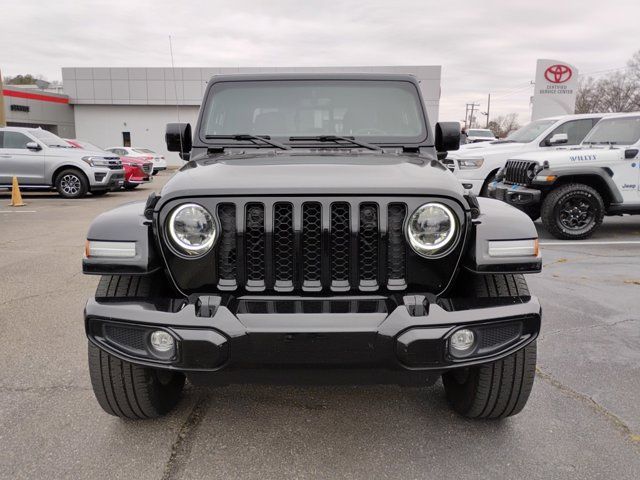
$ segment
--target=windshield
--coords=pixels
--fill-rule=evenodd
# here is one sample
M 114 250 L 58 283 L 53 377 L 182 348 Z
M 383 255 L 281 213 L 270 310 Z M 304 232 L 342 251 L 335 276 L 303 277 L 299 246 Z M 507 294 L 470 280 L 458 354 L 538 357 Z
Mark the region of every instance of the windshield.
M 470 129 L 472 130 L 468 130 L 468 136 L 480 137 L 495 138 L 493 134 L 490 130 L 478 130 Z
M 46 130 L 38 129 L 34 129 L 29 131 L 30 135 L 31 134 L 48 147 L 63 148 L 75 148 L 70 144 L 66 142 L 66 141 L 54 134 Z
M 549 127 L 554 124 L 557 120 L 550 119 L 538 120 L 530 123 L 513 132 L 507 136 L 507 140 L 519 143 L 528 143 L 533 141 Z
M 80 148 L 87 150 L 95 151 L 100 152 L 105 151 L 104 149 L 93 144 L 89 142 L 87 142 L 75 140 L 74 142 L 80 146 Z
M 583 142 L 585 144 L 609 144 L 630 145 L 634 144 L 640 140 L 640 116 L 636 117 L 614 118 L 601 120 L 586 137 Z
M 399 81 L 303 80 L 219 82 L 212 88 L 202 117 L 201 138 L 217 135 L 226 136 L 239 134 L 266 135 L 286 143 L 293 137 L 346 136 L 359 138 L 366 142 L 391 143 L 419 143 L 426 139 L 426 126 L 416 87 L 411 82 Z
M 131 150 L 135 151 L 133 152 L 144 154 L 154 154 L 156 153 L 148 149 L 141 149 L 135 148 Z

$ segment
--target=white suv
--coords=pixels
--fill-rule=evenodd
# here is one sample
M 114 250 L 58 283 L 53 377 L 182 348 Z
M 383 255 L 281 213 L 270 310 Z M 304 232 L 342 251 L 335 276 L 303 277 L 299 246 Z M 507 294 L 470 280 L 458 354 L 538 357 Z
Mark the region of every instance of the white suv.
M 450 153 L 443 162 L 458 178 L 465 188 L 477 195 L 486 195 L 489 183 L 494 179 L 495 175 L 508 159 L 519 153 L 543 150 L 562 145 L 576 145 L 580 143 L 598 121 L 602 118 L 604 114 L 582 114 L 546 118 L 531 122 L 509 135 L 506 139 L 462 145 L 459 151 Z
M 502 200 L 525 211 L 533 218 L 540 216 L 545 227 L 555 237 L 563 239 L 581 239 L 589 237 L 600 225 L 605 215 L 640 214 L 640 112 L 625 114 L 612 114 L 601 120 L 578 147 L 552 151 L 523 153 L 512 157 L 489 186 L 488 191 L 489 196 Z
M 122 187 L 124 180 L 124 171 L 119 156 L 74 148 L 61 138 L 43 129 L 8 127 L 0 128 L 0 188 L 11 187 L 13 177 L 17 177 L 21 189 L 56 189 L 60 195 L 66 198 L 81 198 L 89 191 L 94 195 L 102 195 L 113 189 Z

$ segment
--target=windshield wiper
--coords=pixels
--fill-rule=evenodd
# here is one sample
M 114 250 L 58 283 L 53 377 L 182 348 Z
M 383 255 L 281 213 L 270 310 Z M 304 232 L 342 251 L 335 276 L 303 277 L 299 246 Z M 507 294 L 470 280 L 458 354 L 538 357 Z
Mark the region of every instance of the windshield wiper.
M 206 135 L 205 138 L 206 139 L 234 140 L 239 141 L 246 140 L 251 141 L 257 145 L 259 140 L 267 144 L 283 150 L 290 150 L 291 147 L 278 142 L 272 141 L 268 135 L 260 135 L 262 136 L 247 134 L 234 134 L 232 135 Z
M 289 138 L 290 141 L 308 141 L 331 142 L 339 143 L 341 141 L 347 142 L 358 146 L 372 150 L 382 150 L 382 148 L 376 145 L 358 141 L 351 137 L 347 137 L 332 135 L 322 135 L 318 136 L 298 136 Z

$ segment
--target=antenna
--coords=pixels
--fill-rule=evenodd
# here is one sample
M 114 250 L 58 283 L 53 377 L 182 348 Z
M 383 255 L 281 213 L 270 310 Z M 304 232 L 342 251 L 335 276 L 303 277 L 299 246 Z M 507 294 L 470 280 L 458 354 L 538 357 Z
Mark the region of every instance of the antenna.
M 169 34 L 169 42 L 171 62 L 172 74 L 173 74 L 174 88 L 176 100 L 177 122 L 180 123 L 180 118 L 178 97 L 177 80 L 175 72 L 174 58 L 173 54 L 172 43 L 172 38 Z M 180 135 L 180 153 L 181 159 L 184 152 L 182 141 L 182 135 Z

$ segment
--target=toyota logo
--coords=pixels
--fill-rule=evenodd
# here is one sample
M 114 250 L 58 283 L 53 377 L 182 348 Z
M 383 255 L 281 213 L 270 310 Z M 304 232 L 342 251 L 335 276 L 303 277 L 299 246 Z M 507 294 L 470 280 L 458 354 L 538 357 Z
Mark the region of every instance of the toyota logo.
M 572 76 L 572 70 L 569 66 L 560 64 L 556 64 L 549 67 L 545 70 L 544 75 L 546 80 L 552 83 L 564 83 L 568 81 Z

